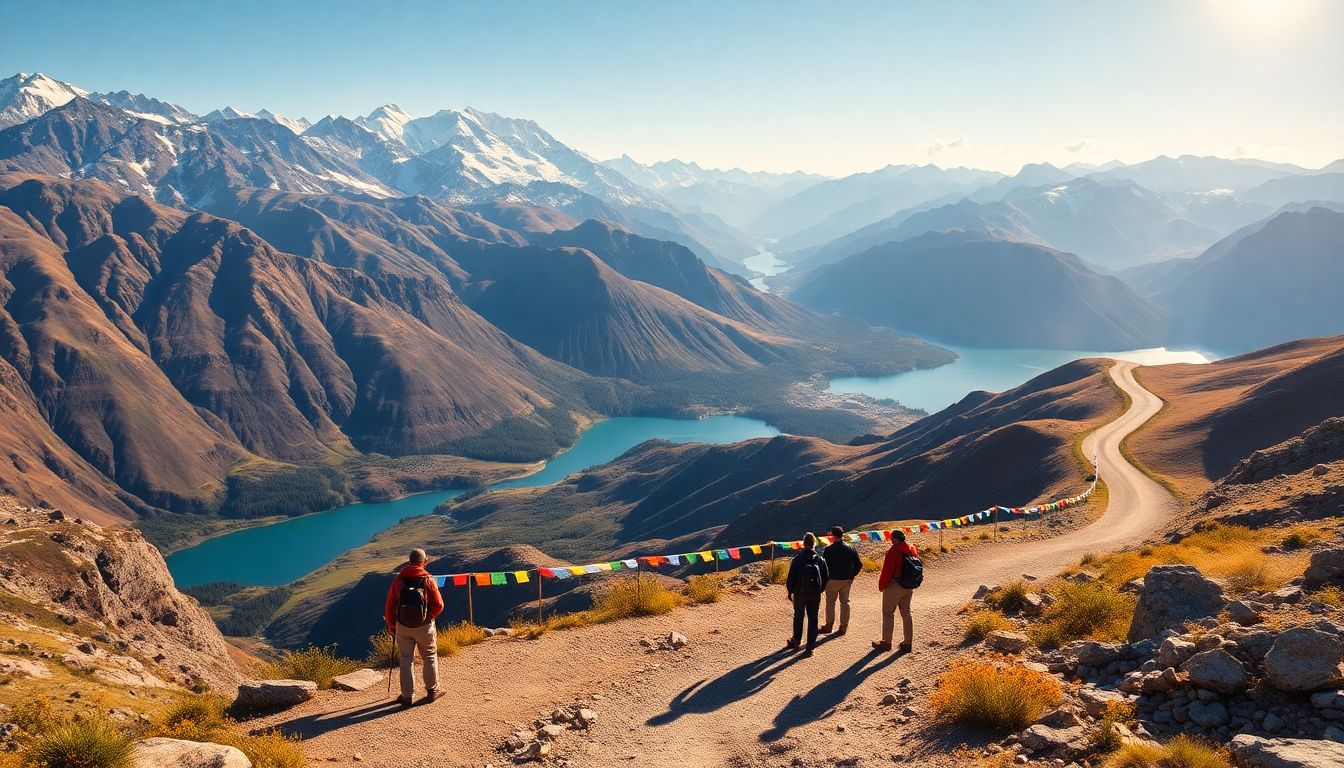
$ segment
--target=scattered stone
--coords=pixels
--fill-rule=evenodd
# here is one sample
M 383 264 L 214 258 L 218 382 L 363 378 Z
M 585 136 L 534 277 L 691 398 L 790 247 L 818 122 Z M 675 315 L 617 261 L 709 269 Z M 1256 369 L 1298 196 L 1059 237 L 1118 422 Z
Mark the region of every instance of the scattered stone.
M 1019 740 L 1023 747 L 1032 752 L 1052 752 L 1058 750 L 1081 750 L 1087 746 L 1087 728 L 1080 726 L 1059 729 L 1041 724 L 1031 726 L 1020 734 Z
M 1154 566 L 1146 575 L 1128 635 L 1129 642 L 1134 642 L 1160 634 L 1163 630 L 1179 628 L 1187 622 L 1217 615 L 1226 605 L 1221 586 L 1207 578 L 1194 566 L 1183 564 Z
M 347 691 L 362 691 L 384 681 L 385 674 L 369 668 L 365 668 L 334 677 L 332 683 L 334 688 Z
M 584 708 L 580 708 L 576 715 L 576 721 L 584 728 L 589 728 L 597 721 L 598 717 L 597 713 L 590 709 Z
M 1243 626 L 1250 626 L 1261 623 L 1264 619 L 1262 614 L 1252 606 L 1243 601 L 1239 600 L 1228 604 L 1226 611 L 1229 618 L 1233 621 Z
M 1188 715 L 1191 722 L 1203 727 L 1212 727 L 1222 725 L 1228 722 L 1230 718 L 1226 708 L 1220 701 L 1206 702 L 1199 699 L 1190 703 L 1188 710 Z
M 1238 764 L 1250 768 L 1336 768 L 1344 764 L 1344 744 L 1324 740 L 1291 738 L 1283 739 L 1267 739 L 1247 734 L 1239 734 L 1232 739 L 1228 746 Z
M 894 705 L 900 703 L 900 698 L 893 693 L 885 694 L 880 703 L 885 706 Z
M 998 588 L 987 585 L 981 583 L 973 596 L 973 599 L 980 600 L 990 594 Z
M 1248 675 L 1242 663 L 1229 653 L 1221 648 L 1215 648 L 1194 655 L 1181 666 L 1182 671 L 1186 672 L 1191 684 L 1218 693 L 1229 695 L 1237 693 L 1245 689 L 1248 684 Z
M 1304 582 L 1310 586 L 1317 586 L 1332 582 L 1344 581 L 1344 546 L 1314 551 L 1311 556 L 1309 565 L 1303 576 Z
M 137 768 L 162 768 L 167 765 L 176 768 L 252 768 L 252 762 L 237 748 L 230 746 L 168 738 L 153 738 L 137 741 L 133 746 L 133 760 Z
M 1078 695 L 1080 701 L 1088 715 L 1095 718 L 1099 718 L 1105 715 L 1109 705 L 1113 703 L 1118 704 L 1127 701 L 1125 696 L 1117 692 L 1090 687 L 1079 688 Z
M 1344 685 L 1344 642 L 1337 635 L 1308 627 L 1298 627 L 1278 634 L 1264 659 L 1265 672 L 1271 683 L 1279 690 L 1291 692 L 1315 692 Z
M 1161 667 L 1178 667 L 1197 653 L 1198 649 L 1195 644 L 1174 636 L 1163 640 L 1154 657 L 1157 664 Z
M 1086 641 L 1076 645 L 1071 649 L 1076 656 L 1079 664 L 1099 669 L 1104 668 L 1120 659 L 1122 653 L 1120 645 L 1116 644 L 1093 641 Z
M 561 737 L 567 730 L 563 725 L 553 724 L 544 724 L 538 731 L 538 735 L 550 740 L 554 740 Z
M 670 631 L 665 639 L 667 645 L 674 650 L 679 650 L 688 644 L 689 640 L 685 635 L 675 631 Z
M 280 709 L 293 706 L 313 698 L 317 690 L 317 685 L 309 680 L 248 680 L 239 684 L 238 693 L 238 702 L 246 707 L 262 710 Z
M 1030 640 L 1025 634 L 1003 630 L 996 630 L 989 633 L 984 640 L 984 644 L 990 649 L 1004 653 L 1019 653 L 1030 647 Z
M 1320 709 L 1333 709 L 1344 710 L 1344 690 L 1328 690 L 1313 694 L 1311 698 L 1311 703 L 1316 707 Z
M 1040 594 L 1032 593 L 1028 593 L 1023 598 L 1022 605 L 1020 609 L 1021 614 L 1028 617 L 1035 617 L 1040 616 L 1044 608 L 1044 602 Z
M 1036 722 L 1056 729 L 1071 728 L 1077 726 L 1083 725 L 1083 722 L 1072 708 L 1066 706 L 1055 709 L 1041 717 Z

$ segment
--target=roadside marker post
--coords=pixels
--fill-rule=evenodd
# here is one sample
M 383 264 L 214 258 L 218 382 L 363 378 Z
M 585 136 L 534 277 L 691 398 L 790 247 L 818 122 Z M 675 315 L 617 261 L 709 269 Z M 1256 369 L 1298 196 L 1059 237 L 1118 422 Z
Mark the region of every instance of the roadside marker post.
M 539 631 L 543 628 L 544 624 L 543 603 L 543 579 L 538 569 L 537 580 L 537 604 L 538 626 Z

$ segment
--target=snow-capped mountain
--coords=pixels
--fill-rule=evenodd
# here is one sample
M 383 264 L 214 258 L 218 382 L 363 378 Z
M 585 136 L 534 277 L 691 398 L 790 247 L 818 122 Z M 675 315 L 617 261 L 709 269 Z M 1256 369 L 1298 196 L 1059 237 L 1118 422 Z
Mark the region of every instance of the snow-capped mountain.
M 87 94 L 90 100 L 123 110 L 138 118 L 147 119 L 168 124 L 185 124 L 199 122 L 200 118 L 180 106 L 140 94 L 132 94 L 125 90 L 115 92 Z
M 209 123 L 223 120 L 252 119 L 258 117 L 254 114 L 240 111 L 230 106 L 226 106 L 220 109 L 213 110 L 202 117 L 203 121 Z
M 367 116 L 354 120 L 355 123 L 372 132 L 385 141 L 401 141 L 404 131 L 405 125 L 415 118 L 396 104 L 388 104 L 376 109 Z
M 75 98 L 88 95 L 87 91 L 39 73 L 20 73 L 0 81 L 0 129 L 26 122 L 68 102 Z
M 290 118 L 276 114 L 267 109 L 263 109 L 256 113 L 256 117 L 288 128 L 296 134 L 302 134 L 312 126 L 312 122 L 303 117 L 295 118 Z

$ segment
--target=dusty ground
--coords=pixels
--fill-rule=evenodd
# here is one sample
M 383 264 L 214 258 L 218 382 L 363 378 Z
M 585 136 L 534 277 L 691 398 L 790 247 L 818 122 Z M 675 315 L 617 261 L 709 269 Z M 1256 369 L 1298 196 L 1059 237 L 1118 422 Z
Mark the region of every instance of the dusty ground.
M 1128 411 L 1087 438 L 1084 453 L 1098 453 L 1109 494 L 1106 514 L 1088 526 L 1045 541 L 990 544 L 936 560 L 916 598 L 916 651 L 908 656 L 868 653 L 881 621 L 874 576 L 864 574 L 855 586 L 854 618 L 847 636 L 827 640 L 810 660 L 779 652 L 788 631 L 789 611 L 781 586 L 733 594 L 716 604 L 678 610 L 669 615 L 551 633 L 535 640 L 493 640 L 440 662 L 449 697 L 433 705 L 403 711 L 390 703 L 382 685 L 360 693 L 324 692 L 309 703 L 262 722 L 300 733 L 313 762 L 383 767 L 504 765 L 510 761 L 494 749 L 513 729 L 575 700 L 586 700 L 601 718 L 589 732 L 565 734 L 552 753 L 576 766 L 645 765 L 743 766 L 828 764 L 857 757 L 856 765 L 891 764 L 893 754 L 925 766 L 965 764 L 953 752 L 964 736 L 933 724 L 924 698 L 960 640 L 958 612 L 978 586 L 1030 574 L 1044 577 L 1066 567 L 1087 551 L 1113 549 L 1147 537 L 1174 512 L 1170 494 L 1123 460 L 1120 441 L 1159 409 L 1162 401 L 1135 383 L 1132 364 L 1119 363 L 1111 374 L 1133 400 Z M 902 705 L 882 706 L 879 701 L 905 677 L 914 682 L 916 716 L 900 725 Z M 690 643 L 682 650 L 649 652 L 637 642 L 672 630 L 686 634 Z

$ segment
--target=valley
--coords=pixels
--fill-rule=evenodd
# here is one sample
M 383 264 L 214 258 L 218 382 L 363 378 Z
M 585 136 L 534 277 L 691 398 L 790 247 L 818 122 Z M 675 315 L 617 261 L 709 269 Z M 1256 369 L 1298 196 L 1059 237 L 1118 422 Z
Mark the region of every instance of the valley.
M 306 1 L 246 9 L 110 0 L 76 7 L 0 3 L 0 647 L 0 768 L 307 768 L 313 765 L 798 768 L 1338 768 L 1344 755 L 1344 137 L 1338 85 L 1344 6 L 1312 2 L 1149 4 L 852 4 L 388 3 L 371 12 Z M 807 613 L 837 596 L 838 618 Z

